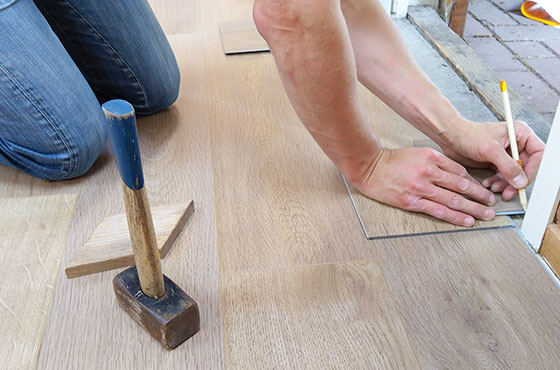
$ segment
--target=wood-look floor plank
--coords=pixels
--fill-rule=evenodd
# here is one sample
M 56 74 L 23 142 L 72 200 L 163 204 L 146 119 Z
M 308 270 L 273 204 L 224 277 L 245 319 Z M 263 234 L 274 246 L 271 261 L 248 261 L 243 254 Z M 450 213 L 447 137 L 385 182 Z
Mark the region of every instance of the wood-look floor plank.
M 268 54 L 223 55 L 217 24 L 224 20 L 250 18 L 252 1 L 218 1 L 212 4 L 206 3 L 205 59 L 208 78 L 211 144 L 213 164 L 214 190 L 221 270 L 227 272 L 358 259 L 368 255 L 370 247 L 364 239 L 337 169 L 322 152 L 296 116 L 281 85 L 272 55 Z
M 166 35 L 173 35 L 195 33 L 199 29 L 201 20 L 200 15 L 200 4 L 195 0 L 148 0 L 149 3 L 163 30 Z
M 270 51 L 268 45 L 258 32 L 252 19 L 247 20 L 223 22 L 219 24 L 220 33 L 223 49 L 225 54 L 234 54 Z
M 201 331 L 174 351 L 166 350 L 127 315 L 118 305 L 113 293 L 112 280 L 117 272 L 107 272 L 69 280 L 61 273 L 40 352 L 38 368 L 153 369 L 190 368 L 218 369 L 223 367 L 223 358 L 218 268 L 212 189 L 212 178 L 209 148 L 207 100 L 203 60 L 192 56 L 202 55 L 200 39 L 185 34 L 170 37 L 182 74 L 181 90 L 177 102 L 167 110 L 149 117 L 138 117 L 139 139 L 149 200 L 152 206 L 194 200 L 197 207 L 187 227 L 179 236 L 176 244 L 162 263 L 164 273 L 198 302 L 201 313 Z M 111 154 L 110 161 L 99 171 L 88 178 L 77 202 L 77 211 L 69 235 L 69 241 L 65 261 L 84 243 L 97 225 L 106 216 L 123 212 L 120 178 Z
M 373 200 L 360 193 L 350 185 L 350 191 L 367 233 L 371 238 L 390 236 L 445 231 L 463 230 L 467 228 L 452 225 L 424 214 L 408 212 Z M 387 148 L 394 149 L 413 146 L 414 141 L 424 141 L 428 138 L 405 121 L 383 103 L 364 88 L 361 88 L 360 93 L 362 101 L 366 107 L 367 112 L 382 145 Z M 500 216 L 491 221 L 476 221 L 472 228 L 479 228 L 499 227 L 511 225 L 506 217 Z
M 418 363 L 400 319 L 398 312 L 376 261 L 361 261 L 246 272 L 223 274 L 222 281 L 226 362 L 228 369 L 418 369 Z
M 0 357 L 2 361 L 0 368 L 7 369 L 35 369 L 47 314 L 49 310 L 64 248 L 75 206 L 77 194 L 58 195 L 5 199 L 0 204 L 0 333 Z
M 423 369 L 556 369 L 560 361 L 560 335 L 560 291 L 513 229 L 504 229 L 389 239 L 374 242 L 382 270 L 402 316 L 403 322 Z

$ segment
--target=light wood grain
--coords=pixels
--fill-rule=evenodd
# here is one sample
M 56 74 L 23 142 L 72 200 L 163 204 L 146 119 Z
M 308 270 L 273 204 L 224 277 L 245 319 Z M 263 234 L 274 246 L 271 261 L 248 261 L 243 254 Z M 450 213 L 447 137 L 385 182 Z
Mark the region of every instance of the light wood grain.
M 200 7 L 195 0 L 148 0 L 148 1 L 158 20 L 163 30 L 166 35 L 187 34 L 194 33 L 199 29 L 200 23 Z
M 258 32 L 252 19 L 235 21 L 220 23 L 219 27 L 223 50 L 225 54 L 233 54 L 259 52 L 270 51 L 268 45 Z
M 219 1 L 205 4 L 206 16 L 205 53 L 208 88 L 212 101 L 209 105 L 211 145 L 213 165 L 215 201 L 221 271 L 227 272 L 359 259 L 369 255 L 370 247 L 364 239 L 337 169 L 322 152 L 301 123 L 290 105 L 278 76 L 272 54 L 249 54 L 233 58 L 222 53 L 216 22 L 221 19 L 250 18 L 252 1 Z
M 0 369 L 34 369 L 36 365 L 46 319 L 50 306 L 61 259 L 75 206 L 77 194 L 59 195 L 4 199 L 0 204 L 0 330 L 0 356 L 1 360 Z
M 366 235 L 370 238 L 445 231 L 466 230 L 467 228 L 456 226 L 424 214 L 408 212 L 376 201 L 366 197 L 350 185 L 350 193 L 364 226 Z M 382 145 L 387 148 L 394 149 L 413 146 L 414 141 L 426 141 L 427 137 L 410 125 L 364 88 L 360 92 L 361 99 L 364 104 L 375 131 Z M 510 224 L 506 217 L 500 216 L 491 221 L 476 221 L 473 227 L 468 229 L 510 226 Z
M 223 274 L 222 291 L 224 306 L 224 329 L 227 369 L 420 369 L 392 298 L 386 289 L 386 284 L 377 263 L 363 261 L 298 267 L 255 272 Z
M 395 299 L 405 327 L 423 369 L 555 369 L 560 361 L 558 326 L 560 319 L 560 292 L 529 249 L 521 240 L 513 229 L 486 231 L 475 231 L 467 233 L 450 233 L 418 237 L 399 238 L 375 241 L 378 260 Z
M 210 142 L 208 134 L 208 97 L 205 85 L 205 77 L 203 59 L 192 56 L 203 55 L 201 39 L 190 35 L 169 36 L 183 77 L 178 101 L 167 110 L 152 116 L 138 118 L 138 131 L 146 184 L 151 205 L 156 206 L 194 199 L 197 203 L 197 210 L 189 223 L 189 232 L 178 235 L 176 245 L 162 262 L 162 271 L 199 304 L 201 316 L 201 331 L 174 351 L 169 352 L 132 320 L 118 305 L 112 290 L 112 279 L 117 272 L 107 272 L 69 280 L 60 274 L 38 361 L 39 369 L 56 367 L 76 369 L 88 368 L 105 369 L 153 369 L 192 368 L 219 369 L 223 367 L 221 319 L 215 221 L 213 203 L 211 162 L 209 150 Z M 71 229 L 65 261 L 72 256 L 105 217 L 123 212 L 124 208 L 120 187 L 121 180 L 110 151 L 109 160 L 99 171 L 88 177 L 77 202 L 77 211 Z
M 560 276 L 560 225 L 556 224 L 552 224 L 547 227 L 542 244 L 542 246 L 539 252 L 547 261 L 555 272 L 556 274 Z
M 497 215 L 508 215 L 523 214 L 524 212 L 519 199 L 518 195 L 508 201 L 504 200 L 499 193 L 496 193 L 496 204 L 492 207 L 495 211 Z M 472 177 L 480 183 L 485 179 L 495 175 L 495 171 L 490 169 L 468 168 L 466 169 Z M 439 146 L 431 140 L 413 140 L 413 146 L 418 147 L 427 147 L 443 152 Z
M 125 213 L 106 217 L 97 227 L 83 247 L 79 249 L 65 270 L 66 276 L 71 278 L 133 265 L 134 259 L 130 237 Z M 187 203 L 183 203 L 154 207 L 152 213 L 157 242 L 159 249 L 160 258 L 165 258 L 179 234 L 194 211 L 194 202 L 190 201 Z

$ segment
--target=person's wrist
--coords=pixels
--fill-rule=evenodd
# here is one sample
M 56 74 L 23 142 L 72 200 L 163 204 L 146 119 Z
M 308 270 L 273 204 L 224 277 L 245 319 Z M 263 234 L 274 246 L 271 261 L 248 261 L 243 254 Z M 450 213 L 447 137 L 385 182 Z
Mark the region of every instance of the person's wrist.
M 367 152 L 364 151 L 357 156 L 348 158 L 345 162 L 339 166 L 339 169 L 349 183 L 359 188 L 365 182 L 371 177 L 376 166 L 384 150 L 377 142 L 376 145 L 371 147 Z
M 444 125 L 443 124 L 444 129 L 440 130 L 434 140 L 439 146 L 453 147 L 453 145 L 461 140 L 461 138 L 468 134 L 471 130 L 472 121 L 468 120 L 463 117 L 458 115 L 458 116 L 447 120 Z

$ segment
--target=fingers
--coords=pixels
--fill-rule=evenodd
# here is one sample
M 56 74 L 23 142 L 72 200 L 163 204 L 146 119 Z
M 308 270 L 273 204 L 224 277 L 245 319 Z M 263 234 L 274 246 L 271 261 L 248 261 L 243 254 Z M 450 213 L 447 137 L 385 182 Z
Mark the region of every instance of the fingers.
M 496 166 L 498 172 L 500 172 L 506 181 L 514 187 L 518 189 L 523 188 L 528 185 L 528 179 L 526 174 L 516 161 L 511 157 L 508 154 L 505 149 L 495 142 L 486 149 L 483 154 L 486 160 L 492 163 Z
M 439 171 L 434 181 L 435 184 L 441 187 L 449 190 L 455 193 L 463 194 L 476 201 L 488 205 L 494 205 L 496 201 L 495 195 L 490 191 L 486 189 L 477 182 L 445 171 Z
M 443 205 L 433 201 L 426 199 L 420 199 L 417 203 L 417 208 L 413 211 L 421 212 L 450 223 L 461 226 L 470 227 L 474 225 L 474 219 L 472 216 L 450 209 Z
M 459 211 L 459 212 L 470 215 L 482 220 L 492 220 L 495 216 L 495 212 L 493 209 L 482 204 L 465 198 L 459 194 L 442 188 L 436 188 L 434 195 L 429 199 L 444 205 L 453 210 Z

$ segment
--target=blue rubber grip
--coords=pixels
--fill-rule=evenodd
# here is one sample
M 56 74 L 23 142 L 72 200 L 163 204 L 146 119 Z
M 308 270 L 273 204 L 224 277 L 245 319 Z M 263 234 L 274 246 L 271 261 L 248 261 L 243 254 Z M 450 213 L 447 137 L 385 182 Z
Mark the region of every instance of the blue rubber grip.
M 109 127 L 109 133 L 114 153 L 122 180 L 127 187 L 137 190 L 142 189 L 144 185 L 144 180 L 140 155 L 134 109 L 131 104 L 123 100 L 117 99 L 106 102 L 102 106 Z

